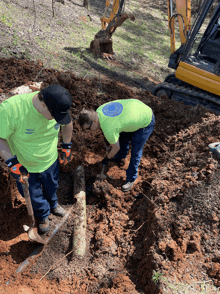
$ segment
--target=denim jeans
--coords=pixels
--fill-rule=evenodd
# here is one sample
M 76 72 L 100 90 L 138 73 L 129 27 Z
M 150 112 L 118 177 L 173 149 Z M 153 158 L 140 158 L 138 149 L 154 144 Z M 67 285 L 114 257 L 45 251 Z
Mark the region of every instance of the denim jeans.
M 56 192 L 58 187 L 59 171 L 59 162 L 57 159 L 47 170 L 41 173 L 29 173 L 29 180 L 28 178 L 29 186 L 29 191 L 32 204 L 35 216 L 41 221 L 45 219 L 49 216 L 51 209 L 55 208 L 58 202 Z M 23 189 L 21 183 L 17 182 L 17 188 L 20 193 L 24 198 Z
M 129 182 L 134 182 L 138 175 L 138 169 L 139 165 L 142 155 L 144 146 L 154 129 L 155 122 L 155 118 L 153 114 L 151 122 L 147 127 L 136 130 L 138 131 L 132 132 L 124 132 L 120 133 L 119 141 L 120 145 L 120 149 L 118 153 L 116 154 L 115 158 L 119 159 L 126 158 L 127 155 L 129 150 L 129 145 L 131 142 L 131 157 L 130 161 L 129 166 L 126 172 L 126 181 Z

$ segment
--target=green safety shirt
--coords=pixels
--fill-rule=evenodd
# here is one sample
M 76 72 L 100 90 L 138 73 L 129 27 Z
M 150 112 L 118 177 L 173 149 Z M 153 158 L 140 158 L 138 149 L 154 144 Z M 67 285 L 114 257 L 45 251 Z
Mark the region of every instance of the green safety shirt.
M 100 125 L 106 139 L 110 144 L 114 144 L 118 141 L 120 132 L 134 132 L 141 128 L 147 127 L 150 123 L 152 119 L 152 109 L 141 101 L 136 99 L 125 99 L 123 100 L 117 100 L 103 104 L 95 111 L 98 113 Z
M 36 110 L 32 102 L 32 98 L 39 92 L 33 92 L 28 94 L 16 95 L 6 100 L 0 104 L 0 138 L 6 139 L 13 155 L 17 156 L 19 162 L 31 173 L 39 173 L 46 170 L 57 160 L 58 156 L 57 146 L 58 142 L 58 135 L 60 127 L 58 123 L 54 119 L 50 120 L 47 119 Z

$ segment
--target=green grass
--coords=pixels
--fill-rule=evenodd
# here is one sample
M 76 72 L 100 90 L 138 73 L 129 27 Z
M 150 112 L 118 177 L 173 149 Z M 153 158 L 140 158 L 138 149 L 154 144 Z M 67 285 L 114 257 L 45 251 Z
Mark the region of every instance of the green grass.
M 146 76 L 149 74 L 156 77 L 162 81 L 167 74 L 161 71 L 161 67 L 166 70 L 170 53 L 170 41 L 168 28 L 166 19 L 167 17 L 166 13 L 154 8 L 143 9 L 141 3 L 137 0 L 130 1 L 130 5 L 126 7 L 126 12 L 135 14 L 135 21 L 127 20 L 123 23 L 121 27 L 117 28 L 112 38 L 113 42 L 113 48 L 116 54 L 119 65 L 110 66 L 109 62 L 97 59 L 91 54 L 83 53 L 86 58 L 81 57 L 81 51 L 88 48 L 95 35 L 101 28 L 100 15 L 97 15 L 97 11 L 92 6 L 88 13 L 92 16 L 93 21 L 90 21 L 85 11 L 79 7 L 78 12 L 84 19 L 77 17 L 68 21 L 64 18 L 59 18 L 58 13 L 52 18 L 51 4 L 48 0 L 40 7 L 35 4 L 36 8 L 36 22 L 44 33 L 38 36 L 36 28 L 33 27 L 34 21 L 34 15 L 31 3 L 29 9 L 23 9 L 19 6 L 7 4 L 2 0 L 0 0 L 0 21 L 10 26 L 14 33 L 10 40 L 12 46 L 23 44 L 22 49 L 24 51 L 28 50 L 25 37 L 17 36 L 27 19 L 32 19 L 32 24 L 27 28 L 31 38 L 31 44 L 35 49 L 35 54 L 32 54 L 32 59 L 39 58 L 47 61 L 48 66 L 53 68 L 75 70 L 79 75 L 82 70 L 82 76 L 88 68 L 87 58 L 93 63 L 101 66 L 105 70 L 122 72 L 129 76 Z M 53 51 L 59 54 L 60 58 L 55 60 L 51 55 Z M 38 11 L 41 8 L 45 9 L 47 16 Z M 67 50 L 64 48 L 72 48 L 73 50 Z M 52 33 L 55 38 L 50 38 Z M 62 34 L 62 30 L 65 30 L 65 34 Z M 56 29 L 52 29 L 54 24 Z M 96 73 L 93 69 L 92 74 Z
M 1 14 L 3 15 L 0 15 L 0 22 L 4 24 L 8 27 L 12 27 L 12 23 L 10 18 L 8 18 L 5 14 Z
M 155 284 L 159 283 L 160 280 L 162 276 L 162 273 L 158 272 L 154 270 L 153 271 L 152 280 Z

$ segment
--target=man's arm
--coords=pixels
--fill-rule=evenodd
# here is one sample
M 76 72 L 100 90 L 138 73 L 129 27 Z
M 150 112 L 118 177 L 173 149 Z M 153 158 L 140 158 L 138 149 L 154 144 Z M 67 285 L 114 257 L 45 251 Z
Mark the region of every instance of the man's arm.
M 67 144 L 71 142 L 73 131 L 73 125 L 72 120 L 69 124 L 62 126 L 62 133 L 63 139 L 63 143 L 67 143 Z
M 112 144 L 110 145 L 111 149 L 109 153 L 107 154 L 107 158 L 109 158 L 109 159 L 113 157 L 117 154 L 120 149 L 120 147 L 119 140 L 114 144 Z
M 71 153 L 71 148 L 72 142 L 71 142 L 73 130 L 73 125 L 72 120 L 69 124 L 62 126 L 62 133 L 63 137 L 62 148 L 60 160 L 60 164 L 66 165 L 66 164 L 72 160 L 73 156 Z
M 17 157 L 12 154 L 9 146 L 6 140 L 1 138 L 0 139 L 0 156 L 7 162 L 5 162 L 8 166 L 10 168 L 11 174 L 15 180 L 16 179 L 19 183 L 20 182 L 24 183 L 22 176 L 23 175 L 29 176 L 27 169 L 23 166 L 21 165 L 17 159 Z
M 7 160 L 13 157 L 13 154 L 12 154 L 9 146 L 6 140 L 1 138 L 0 139 L 0 156 L 5 160 Z

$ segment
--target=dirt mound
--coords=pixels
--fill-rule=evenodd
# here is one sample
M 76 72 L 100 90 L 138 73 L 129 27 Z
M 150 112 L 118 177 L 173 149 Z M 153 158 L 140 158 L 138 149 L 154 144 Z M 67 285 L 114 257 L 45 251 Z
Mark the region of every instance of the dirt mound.
M 71 73 L 42 68 L 41 64 L 25 60 L 1 59 L 0 80 L 0 91 L 7 94 L 13 88 L 34 80 L 44 84 L 57 83 L 68 89 L 73 97 L 71 115 L 74 121 L 74 130 L 72 151 L 74 155 L 74 161 L 61 169 L 60 184 L 58 192 L 59 201 L 67 209 L 75 205 L 72 215 L 50 242 L 25 269 L 18 273 L 23 263 L 38 246 L 30 243 L 22 228 L 27 216 L 25 202 L 16 190 L 14 181 L 10 181 L 7 169 L 3 161 L 0 166 L 0 260 L 0 290 L 6 293 L 34 293 L 107 293 L 161 293 L 166 285 L 157 282 L 156 275 L 160 272 L 170 280 L 185 283 L 195 283 L 197 290 L 201 290 L 201 283 L 220 285 L 219 225 L 220 211 L 218 162 L 209 151 L 208 144 L 218 141 L 220 134 L 219 126 L 220 118 L 205 108 L 197 107 L 190 107 L 178 102 L 152 96 L 149 92 L 135 90 L 115 81 L 95 79 L 91 80 L 77 78 Z M 75 120 L 78 114 L 84 107 L 96 109 L 101 104 L 110 100 L 136 98 L 141 100 L 153 109 L 156 120 L 155 130 L 145 146 L 139 170 L 138 182 L 130 192 L 122 193 L 121 187 L 125 179 L 125 173 L 129 160 L 129 156 L 122 167 L 110 162 L 106 180 L 102 182 L 95 178 L 102 168 L 101 161 L 105 155 L 104 141 L 101 132 L 93 134 L 81 131 Z M 82 164 L 85 168 L 87 208 L 87 254 L 83 260 L 78 260 L 71 252 L 75 212 L 77 208 L 73 194 L 73 178 L 76 167 Z M 51 215 L 51 223 L 55 226 L 59 220 Z

